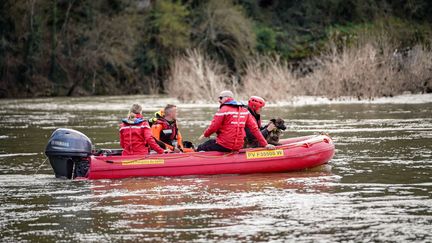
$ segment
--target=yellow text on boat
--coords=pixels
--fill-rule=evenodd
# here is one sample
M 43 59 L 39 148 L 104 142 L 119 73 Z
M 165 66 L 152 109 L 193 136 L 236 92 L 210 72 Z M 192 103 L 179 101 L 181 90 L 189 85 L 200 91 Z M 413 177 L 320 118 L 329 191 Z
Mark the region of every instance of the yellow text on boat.
M 162 159 L 147 159 L 145 160 L 136 160 L 122 161 L 122 165 L 138 165 L 155 164 L 164 164 L 164 160 Z
M 247 159 L 252 159 L 267 158 L 284 156 L 284 151 L 281 149 L 277 149 L 279 150 L 269 150 L 255 151 L 251 151 L 246 153 Z

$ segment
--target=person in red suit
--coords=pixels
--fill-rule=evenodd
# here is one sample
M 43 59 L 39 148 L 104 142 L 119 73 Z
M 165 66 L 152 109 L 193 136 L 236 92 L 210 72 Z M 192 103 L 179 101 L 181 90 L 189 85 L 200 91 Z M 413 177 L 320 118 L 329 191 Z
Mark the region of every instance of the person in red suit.
M 123 149 L 122 155 L 148 155 L 150 147 L 159 154 L 165 153 L 164 151 L 156 142 L 152 136 L 149 124 L 143 117 L 141 113 L 143 108 L 137 104 L 133 104 L 130 110 L 127 118 L 123 119 L 119 129 L 120 137 L 120 144 Z
M 237 151 L 243 148 L 245 135 L 245 127 L 249 128 L 250 132 L 256 137 L 258 142 L 261 147 L 265 147 L 269 149 L 274 149 L 273 145 L 267 143 L 260 131 L 254 118 L 245 107 L 242 103 L 238 102 L 233 99 L 233 93 L 227 90 L 221 92 L 219 96 L 220 109 L 214 116 L 210 126 L 208 127 L 200 137 L 200 140 L 206 137 L 210 137 L 211 134 L 216 133 L 216 139 L 210 139 L 197 147 L 197 151 L 219 151 L 224 152 Z
M 265 105 L 265 101 L 262 97 L 256 96 L 251 96 L 248 101 L 248 105 L 247 109 L 255 119 L 255 120 L 260 131 L 264 138 L 266 139 L 270 136 L 270 132 L 276 128 L 275 123 L 271 122 L 264 126 L 262 126 L 261 115 L 261 111 L 262 109 Z M 258 144 L 259 145 L 257 140 L 253 135 L 248 128 L 245 128 L 246 136 L 246 147 L 258 147 Z

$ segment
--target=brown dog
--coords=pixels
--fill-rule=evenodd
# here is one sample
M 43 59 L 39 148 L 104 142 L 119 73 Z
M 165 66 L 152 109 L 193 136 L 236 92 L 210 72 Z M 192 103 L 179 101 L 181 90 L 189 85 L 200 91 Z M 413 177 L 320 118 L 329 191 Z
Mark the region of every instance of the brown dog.
M 280 137 L 282 133 L 282 131 L 286 130 L 286 126 L 284 124 L 284 120 L 280 118 L 275 118 L 277 119 L 271 119 L 269 124 L 267 126 L 271 123 L 272 123 L 276 126 L 275 127 L 271 132 L 270 130 L 268 137 L 267 135 L 266 139 L 269 144 L 277 145 L 281 145 L 279 142 Z

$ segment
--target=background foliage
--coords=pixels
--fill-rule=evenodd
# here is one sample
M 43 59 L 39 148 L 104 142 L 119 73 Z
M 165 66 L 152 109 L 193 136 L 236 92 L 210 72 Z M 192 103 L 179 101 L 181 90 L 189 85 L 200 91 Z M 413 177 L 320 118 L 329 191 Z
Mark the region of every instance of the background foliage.
M 332 49 L 342 50 L 348 47 L 355 47 L 369 38 L 384 38 L 399 50 L 409 49 L 419 44 L 429 45 L 431 40 L 432 1 L 426 0 L 277 0 L 75 0 L 1 0 L 0 5 L 0 97 L 23 97 L 154 93 L 166 92 L 173 61 L 177 56 L 186 54 L 191 49 L 198 49 L 203 55 L 227 69 L 235 82 L 241 82 L 249 61 L 258 55 L 275 56 L 295 66 Z

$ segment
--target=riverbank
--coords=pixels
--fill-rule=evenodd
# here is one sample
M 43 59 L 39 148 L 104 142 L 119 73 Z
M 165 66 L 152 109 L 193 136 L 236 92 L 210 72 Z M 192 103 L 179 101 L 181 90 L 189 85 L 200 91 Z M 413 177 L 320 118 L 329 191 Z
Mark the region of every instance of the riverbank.
M 217 0 L 193 1 L 150 0 L 74 1 L 52 1 L 2 0 L 0 6 L 0 98 L 20 97 L 25 98 L 39 97 L 147 94 L 168 94 L 181 100 L 210 98 L 208 94 L 222 86 L 237 90 L 238 95 L 247 96 L 258 91 L 269 101 L 285 100 L 287 96 L 308 95 L 331 97 L 354 96 L 364 100 L 372 97 L 393 96 L 408 91 L 412 93 L 431 92 L 431 44 L 432 36 L 431 19 L 432 5 L 426 0 L 412 2 L 383 0 L 373 4 L 361 1 L 302 1 L 295 5 L 285 1 L 247 1 Z

